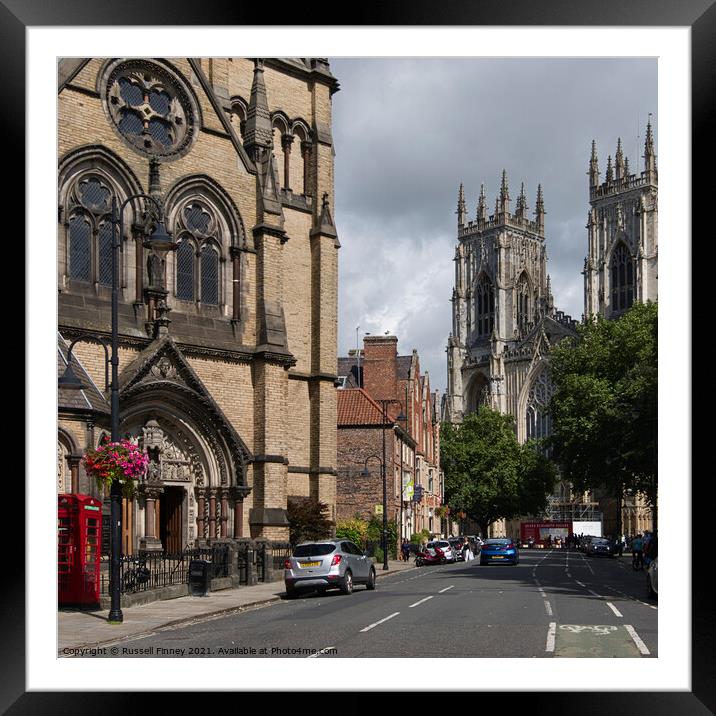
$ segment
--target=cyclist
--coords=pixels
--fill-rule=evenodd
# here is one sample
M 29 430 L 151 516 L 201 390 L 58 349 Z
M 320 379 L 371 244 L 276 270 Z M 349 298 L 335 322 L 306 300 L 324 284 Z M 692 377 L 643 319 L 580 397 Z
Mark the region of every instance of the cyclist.
M 643 542 L 641 534 L 638 534 L 631 540 L 632 563 L 634 570 L 643 570 L 644 566 L 643 551 Z

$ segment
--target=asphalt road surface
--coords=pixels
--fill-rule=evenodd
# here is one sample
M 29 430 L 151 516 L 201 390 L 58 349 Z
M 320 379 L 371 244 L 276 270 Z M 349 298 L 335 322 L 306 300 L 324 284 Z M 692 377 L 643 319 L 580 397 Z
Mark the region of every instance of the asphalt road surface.
M 657 657 L 657 601 L 646 596 L 645 572 L 633 572 L 629 559 L 591 558 L 573 550 L 524 550 L 517 565 L 499 564 L 479 565 L 479 561 L 416 568 L 380 578 L 374 592 L 358 586 L 352 595 L 313 593 L 230 616 L 217 617 L 160 630 L 150 636 L 116 643 L 121 657 L 283 657 L 312 658 L 358 657 L 425 657 L 428 643 L 431 657 L 546 657 Z

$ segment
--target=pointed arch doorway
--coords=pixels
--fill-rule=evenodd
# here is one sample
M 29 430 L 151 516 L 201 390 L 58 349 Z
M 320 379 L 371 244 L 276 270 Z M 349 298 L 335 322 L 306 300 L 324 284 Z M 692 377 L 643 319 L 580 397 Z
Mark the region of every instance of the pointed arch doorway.
M 163 492 L 156 501 L 156 506 L 159 538 L 165 551 L 169 553 L 177 553 L 182 551 L 185 545 L 183 533 L 184 517 L 184 504 L 186 492 L 183 487 L 175 486 L 165 486 Z

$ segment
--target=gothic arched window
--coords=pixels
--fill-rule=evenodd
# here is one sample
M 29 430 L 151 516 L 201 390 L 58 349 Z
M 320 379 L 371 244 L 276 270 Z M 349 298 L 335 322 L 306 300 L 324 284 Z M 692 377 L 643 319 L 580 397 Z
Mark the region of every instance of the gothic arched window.
M 552 423 L 548 410 L 551 399 L 554 393 L 554 387 L 547 369 L 543 369 L 533 381 L 528 395 L 526 411 L 526 433 L 527 439 L 539 440 L 549 436 L 552 430 Z
M 611 262 L 611 306 L 613 312 L 622 312 L 628 309 L 632 304 L 634 300 L 634 264 L 626 245 L 622 241 L 613 252 Z
M 531 319 L 530 306 L 530 287 L 527 275 L 524 271 L 520 276 L 516 285 L 516 320 L 517 326 L 520 331 L 524 331 Z
M 199 301 L 204 305 L 219 305 L 221 300 L 220 253 L 220 229 L 213 211 L 207 204 L 198 200 L 189 200 L 178 214 L 176 231 L 179 237 L 176 255 L 176 287 L 175 292 L 178 299 L 189 301 Z
M 477 283 L 475 294 L 475 329 L 478 337 L 489 337 L 494 329 L 495 313 L 495 301 L 494 290 L 491 280 L 483 273 Z
M 111 202 L 113 193 L 110 187 L 100 176 L 89 174 L 81 177 L 74 185 L 69 193 L 68 212 L 68 274 L 70 279 L 74 281 L 112 286 L 112 239 Z

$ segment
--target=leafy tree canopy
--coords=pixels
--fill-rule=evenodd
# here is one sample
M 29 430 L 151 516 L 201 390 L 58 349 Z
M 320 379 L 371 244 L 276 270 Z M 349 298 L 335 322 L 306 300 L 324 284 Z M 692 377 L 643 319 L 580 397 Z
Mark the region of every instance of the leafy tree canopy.
M 476 413 L 469 414 L 459 426 L 444 422 L 441 428 L 441 461 L 445 476 L 445 499 L 453 513 L 463 510 L 478 523 L 485 535 L 489 524 L 500 518 L 510 519 L 523 514 L 537 514 L 545 509 L 547 496 L 554 486 L 556 474 L 552 463 L 532 444 L 521 445 L 517 442 L 513 417 L 487 408 L 482 408 Z
M 287 503 L 287 518 L 289 522 L 289 542 L 294 545 L 304 541 L 308 541 L 324 539 L 331 537 L 334 524 L 328 517 L 328 505 L 313 498 L 303 497 L 290 497 Z
M 552 378 L 556 390 L 550 406 L 553 418 L 551 443 L 554 457 L 562 469 L 563 477 L 584 490 L 606 487 L 616 496 L 622 487 L 642 492 L 654 503 L 657 477 L 658 315 L 657 303 L 635 304 L 618 320 L 606 320 L 600 317 L 577 327 L 577 338 L 564 340 L 554 348 L 551 357 Z

